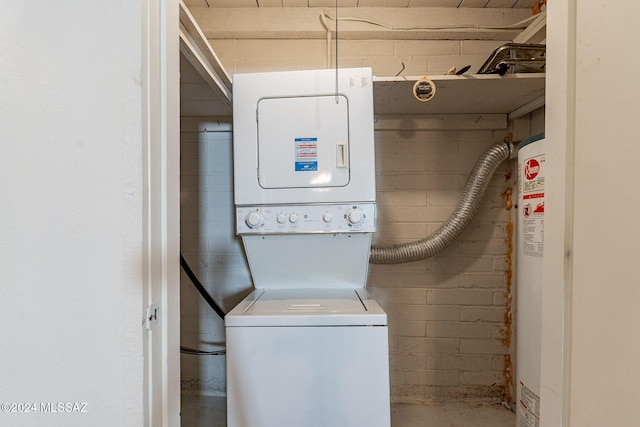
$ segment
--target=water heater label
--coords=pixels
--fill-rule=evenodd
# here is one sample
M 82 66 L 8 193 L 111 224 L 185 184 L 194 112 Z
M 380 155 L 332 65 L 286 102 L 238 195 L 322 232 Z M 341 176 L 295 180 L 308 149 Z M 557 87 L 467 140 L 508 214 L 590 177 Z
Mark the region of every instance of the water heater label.
M 520 425 L 528 427 L 539 427 L 540 407 L 540 397 L 536 394 L 521 381 L 520 382 L 520 395 L 521 397 L 519 403 L 521 411 L 520 412 L 520 417 L 522 422 Z
M 318 171 L 318 157 L 317 138 L 295 138 L 295 172 L 314 171 Z
M 524 255 L 539 258 L 543 258 L 544 240 L 544 207 L 545 203 L 544 198 L 545 195 L 544 190 L 545 183 L 543 167 L 545 163 L 545 155 L 539 155 L 527 159 L 522 166 L 520 187 L 521 201 L 521 213 L 522 217 L 521 226 L 521 242 Z

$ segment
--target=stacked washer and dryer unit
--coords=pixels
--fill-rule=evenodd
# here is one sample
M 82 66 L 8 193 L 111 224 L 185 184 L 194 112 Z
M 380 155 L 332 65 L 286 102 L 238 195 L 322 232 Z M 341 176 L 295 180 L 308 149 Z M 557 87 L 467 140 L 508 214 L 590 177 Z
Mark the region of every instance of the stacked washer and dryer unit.
M 227 349 L 227 414 L 229 427 L 298 427 L 303 426 L 390 427 L 387 314 L 367 294 L 366 283 L 372 234 L 375 230 L 376 205 L 372 75 L 370 68 L 242 74 L 234 75 L 234 180 L 237 232 L 242 238 L 255 290 L 225 317 Z

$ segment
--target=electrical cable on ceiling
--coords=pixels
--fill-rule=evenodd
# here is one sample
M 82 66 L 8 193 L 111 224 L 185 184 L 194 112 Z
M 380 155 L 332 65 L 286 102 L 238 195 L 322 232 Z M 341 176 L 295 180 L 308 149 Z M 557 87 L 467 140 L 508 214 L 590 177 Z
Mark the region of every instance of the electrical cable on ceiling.
M 337 21 L 347 21 L 367 23 L 368 24 L 377 26 L 391 30 L 401 31 L 420 30 L 439 31 L 456 29 L 469 30 L 511 30 L 527 28 L 528 24 L 538 17 L 535 15 L 510 25 L 502 26 L 463 25 L 428 26 L 417 26 L 405 27 L 393 26 L 376 21 L 362 18 L 352 17 L 342 17 L 338 18 L 336 9 L 336 16 L 334 17 L 324 12 L 324 11 L 320 13 L 326 18 L 336 21 L 336 32 L 337 30 Z
M 327 69 L 331 68 L 331 30 L 326 20 L 326 17 L 323 11 L 320 15 L 320 20 L 322 25 L 326 31 L 327 45 L 326 44 L 327 56 Z

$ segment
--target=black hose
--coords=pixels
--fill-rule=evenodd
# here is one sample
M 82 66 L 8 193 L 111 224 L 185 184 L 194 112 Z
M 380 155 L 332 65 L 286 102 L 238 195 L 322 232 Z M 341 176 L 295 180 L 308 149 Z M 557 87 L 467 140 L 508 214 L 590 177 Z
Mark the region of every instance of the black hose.
M 198 291 L 208 304 L 216 313 L 221 319 L 224 319 L 225 313 L 215 301 L 207 291 L 195 275 L 189 266 L 181 253 L 180 254 L 180 264 L 184 271 Z

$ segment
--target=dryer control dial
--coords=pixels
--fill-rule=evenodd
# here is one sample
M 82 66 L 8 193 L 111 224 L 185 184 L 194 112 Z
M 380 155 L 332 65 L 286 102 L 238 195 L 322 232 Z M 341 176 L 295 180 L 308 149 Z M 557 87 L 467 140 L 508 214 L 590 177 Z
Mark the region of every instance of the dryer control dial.
M 349 224 L 354 225 L 359 224 L 364 219 L 364 215 L 363 211 L 359 208 L 353 208 L 349 210 L 348 210 L 346 214 L 346 217 Z
M 250 212 L 246 215 L 245 220 L 246 224 L 251 228 L 255 228 L 258 227 L 263 224 L 264 218 L 262 214 L 259 211 L 255 210 Z

